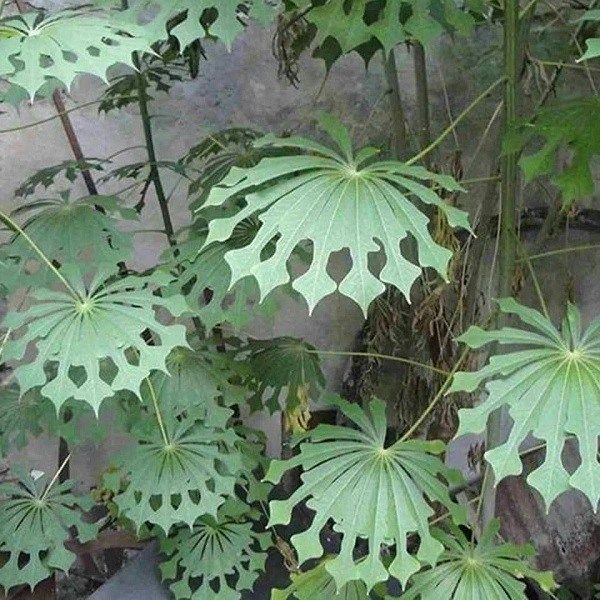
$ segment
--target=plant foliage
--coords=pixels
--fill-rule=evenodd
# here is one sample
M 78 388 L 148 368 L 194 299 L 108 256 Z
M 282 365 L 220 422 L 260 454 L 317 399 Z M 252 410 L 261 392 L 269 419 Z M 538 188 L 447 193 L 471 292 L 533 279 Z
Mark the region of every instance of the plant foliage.
M 77 496 L 72 493 L 73 482 L 51 485 L 45 475 L 35 480 L 27 472 L 17 470 L 19 477 L 15 482 L 0 483 L 0 551 L 7 556 L 0 569 L 0 584 L 6 592 L 18 586 L 26 585 L 33 589 L 36 584 L 58 571 L 67 571 L 75 560 L 75 554 L 66 548 L 65 544 L 75 533 L 81 542 L 87 542 L 98 534 L 96 524 L 83 521 L 83 511 L 91 509 L 92 503 L 90 496 Z
M 85 73 L 95 75 L 106 81 L 107 70 L 112 66 L 119 63 L 133 66 L 132 53 L 138 51 L 144 52 L 150 50 L 145 34 L 146 30 L 129 23 L 122 22 L 106 14 L 81 10 L 69 10 L 46 15 L 42 12 L 31 12 L 15 17 L 0 19 L 0 77 L 25 90 L 31 100 L 50 79 L 69 88 L 78 74 Z
M 528 561 L 536 553 L 532 545 L 519 546 L 506 543 L 496 544 L 495 539 L 499 530 L 499 521 L 492 520 L 477 543 L 472 543 L 458 527 L 450 525 L 450 532 L 436 530 L 434 535 L 444 546 L 444 552 L 435 566 L 413 576 L 410 588 L 401 598 L 408 600 L 437 600 L 442 598 L 450 600 L 463 600 L 469 598 L 493 598 L 499 600 L 526 600 L 524 577 L 536 581 L 545 591 L 549 591 L 555 586 L 551 573 L 537 571 L 529 566 Z
M 301 564 L 322 554 L 319 533 L 329 519 L 333 519 L 337 531 L 344 534 L 340 554 L 329 562 L 326 568 L 335 580 L 338 590 L 353 578 L 364 580 L 368 589 L 392 575 L 404 583 L 420 568 L 422 562 L 434 565 L 442 550 L 441 544 L 431 536 L 427 520 L 434 513 L 426 500 L 439 502 L 448 508 L 460 522 L 465 518 L 462 508 L 450 500 L 446 483 L 456 482 L 459 475 L 447 468 L 437 456 L 445 449 L 442 442 L 412 440 L 402 441 L 386 446 L 385 403 L 373 399 L 366 411 L 339 398 L 332 401 L 358 428 L 322 425 L 300 437 L 309 440 L 299 445 L 299 454 L 288 460 L 271 462 L 266 479 L 277 484 L 285 471 L 299 466 L 303 467 L 302 484 L 287 500 L 271 500 L 270 505 L 270 525 L 287 524 L 296 505 L 308 498 L 306 505 L 316 513 L 309 529 L 291 537 Z M 369 556 L 355 566 L 353 556 L 355 544 L 361 538 L 369 541 Z M 380 557 L 381 545 L 394 543 L 396 547 L 396 556 L 387 569 Z M 407 552 L 406 538 L 409 533 L 419 533 L 420 543 L 416 557 Z
M 459 410 L 460 424 L 457 435 L 482 432 L 491 413 L 506 404 L 514 422 L 509 437 L 505 442 L 486 452 L 485 457 L 492 467 L 497 482 L 510 475 L 518 475 L 523 470 L 519 450 L 530 433 L 545 443 L 545 458 L 542 465 L 528 475 L 527 482 L 541 494 L 548 508 L 559 495 L 570 488 L 581 490 L 587 497 L 595 511 L 600 500 L 600 464 L 598 458 L 598 424 L 600 417 L 600 404 L 598 392 L 600 388 L 600 319 L 596 319 L 582 332 L 580 311 L 573 305 L 569 305 L 560 330 L 536 310 L 520 305 L 512 297 L 497 301 L 502 312 L 516 315 L 529 329 L 507 327 L 494 331 L 486 331 L 473 326 L 459 339 L 474 349 L 493 342 L 517 347 L 514 351 L 504 353 L 496 352 L 480 371 L 457 373 L 449 391 L 474 391 L 484 383 L 487 397 L 478 407 Z M 564 466 L 561 454 L 570 437 L 577 439 L 581 463 L 571 475 Z
M 185 304 L 179 296 L 164 298 L 153 292 L 161 280 L 154 276 L 139 277 L 131 275 L 111 282 L 106 271 L 99 270 L 87 286 L 79 269 L 64 269 L 74 293 L 41 288 L 30 293 L 35 304 L 25 310 L 8 313 L 3 324 L 16 332 L 6 344 L 4 357 L 7 362 L 15 361 L 15 375 L 22 394 L 41 385 L 41 393 L 52 401 L 58 409 L 71 397 L 88 403 L 97 412 L 103 400 L 122 390 L 129 390 L 138 396 L 141 382 L 154 370 L 166 370 L 165 359 L 174 347 L 187 346 L 184 326 L 179 324 L 164 325 L 157 318 L 154 307 L 162 307 L 176 317 L 185 311 Z M 37 354 L 33 357 L 25 353 L 30 343 L 36 348 Z M 142 335 L 147 331 L 151 333 L 147 340 Z
M 170 582 L 170 589 L 176 599 L 206 600 L 211 599 L 239 600 L 243 590 L 251 590 L 258 576 L 265 568 L 266 550 L 271 543 L 271 535 L 267 533 L 258 533 L 254 531 L 257 512 L 238 499 L 230 499 L 221 506 L 216 516 L 207 515 L 200 517 L 192 529 L 181 528 L 170 538 L 163 541 L 161 548 L 168 558 L 160 566 L 163 579 Z
M 225 257 L 231 269 L 233 283 L 251 274 L 257 279 L 262 299 L 275 288 L 290 281 L 287 262 L 296 247 L 306 240 L 312 241 L 312 260 L 307 271 L 293 281 L 293 288 L 305 298 L 311 312 L 319 301 L 336 290 L 353 299 L 365 313 L 372 300 L 384 291 L 386 282 L 394 285 L 409 297 L 411 287 L 423 267 L 433 267 L 444 279 L 452 252 L 434 242 L 427 228 L 428 219 L 406 195 L 413 194 L 424 204 L 434 205 L 444 213 L 452 226 L 469 227 L 467 214 L 447 204 L 432 190 L 420 181 L 431 181 L 449 190 L 461 189 L 453 179 L 395 161 L 373 161 L 378 150 L 366 147 L 354 155 L 348 131 L 334 118 L 326 115 L 321 118 L 321 125 L 338 146 L 341 153 L 309 140 L 295 137 L 278 139 L 269 135 L 258 143 L 260 147 L 284 147 L 298 149 L 299 155 L 264 159 L 257 166 L 247 169 L 233 167 L 228 176 L 211 191 L 204 207 L 221 206 L 242 195 L 247 204 L 232 217 L 212 219 L 205 246 L 230 239 L 237 225 L 249 216 L 258 215 L 262 225 L 250 244 L 226 252 Z M 338 285 L 326 271 L 331 254 L 345 248 L 349 250 L 353 267 Z M 419 267 L 400 254 L 400 243 L 408 234 L 417 242 Z M 384 250 L 387 261 L 377 278 L 368 267 L 369 255 Z M 267 258 L 263 258 L 262 251 L 277 236 L 276 250 Z

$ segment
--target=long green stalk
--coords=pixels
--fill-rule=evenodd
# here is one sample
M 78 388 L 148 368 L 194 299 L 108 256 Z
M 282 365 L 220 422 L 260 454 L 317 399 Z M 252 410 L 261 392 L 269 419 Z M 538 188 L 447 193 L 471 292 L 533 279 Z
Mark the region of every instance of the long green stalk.
M 517 259 L 517 245 L 514 240 L 516 225 L 517 166 L 518 152 L 510 152 L 503 155 L 501 161 L 501 190 L 500 223 L 498 254 L 498 297 L 512 296 L 512 287 Z M 519 33 L 519 0 L 505 0 L 503 54 L 504 52 L 504 72 L 503 131 L 508 132 L 515 122 L 517 114 L 517 104 Z M 508 424 L 508 414 L 504 407 L 491 415 L 486 433 L 486 449 L 491 449 L 501 443 Z M 492 477 L 487 477 L 482 490 L 482 506 L 481 517 L 485 525 L 495 516 L 495 490 Z

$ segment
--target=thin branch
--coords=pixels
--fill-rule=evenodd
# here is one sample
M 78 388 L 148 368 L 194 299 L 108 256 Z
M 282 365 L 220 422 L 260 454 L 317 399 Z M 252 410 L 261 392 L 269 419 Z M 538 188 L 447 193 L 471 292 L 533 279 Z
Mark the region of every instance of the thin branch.
M 43 503 L 51 489 L 59 478 L 62 472 L 66 467 L 72 455 L 69 453 L 62 462 L 58 469 L 49 483 L 42 495 L 40 499 Z
M 17 234 L 21 235 L 34 251 L 63 284 L 75 299 L 81 301 L 83 300 L 81 296 L 71 285 L 46 256 L 43 252 L 37 245 L 20 226 L 4 213 L 0 211 L 0 222 L 4 223 L 10 230 Z
M 146 83 L 143 76 L 138 72 L 136 76 L 138 88 L 138 98 L 146 146 L 150 167 L 150 176 L 153 182 L 157 197 L 165 229 L 166 236 L 171 247 L 176 247 L 176 242 L 173 225 L 168 206 L 168 201 L 166 196 L 157 164 L 157 160 L 148 106 L 149 100 L 146 89 Z M 135 63 L 139 69 L 139 57 L 136 55 Z
M 458 370 L 470 351 L 470 347 L 466 346 L 451 370 L 448 374 L 447 378 L 432 399 L 427 407 L 420 416 L 404 435 L 401 437 L 400 441 L 404 441 L 410 438 L 421 425 L 439 402 L 452 382 L 453 377 Z
M 600 249 L 600 244 L 584 244 L 582 245 L 574 246 L 551 251 L 530 255 L 529 258 L 532 261 L 540 259 L 554 256 L 566 253 L 583 251 L 596 249 Z
M 457 117 L 429 146 L 425 148 L 406 162 L 407 165 L 411 165 L 420 160 L 444 141 L 444 140 L 471 111 L 484 100 L 488 97 L 491 92 L 505 81 L 505 77 L 502 77 L 493 83 L 470 103 Z
M 398 362 L 425 369 L 432 371 L 444 376 L 450 375 L 450 372 L 444 370 L 428 364 L 423 363 L 406 358 L 383 354 L 366 352 L 352 351 L 319 350 L 306 350 L 306 353 L 319 355 L 342 356 L 353 356 L 374 358 Z
M 165 427 L 163 418 L 160 409 L 157 396 L 153 385 L 149 377 L 145 378 L 149 388 L 151 398 L 153 403 L 158 424 L 163 441 L 166 446 L 170 446 L 171 443 Z

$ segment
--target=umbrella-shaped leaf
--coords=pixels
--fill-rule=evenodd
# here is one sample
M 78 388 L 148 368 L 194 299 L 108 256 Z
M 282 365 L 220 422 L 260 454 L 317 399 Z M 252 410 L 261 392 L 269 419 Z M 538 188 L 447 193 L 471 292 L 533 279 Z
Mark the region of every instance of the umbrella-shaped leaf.
M 97 413 L 103 399 L 113 396 L 118 390 L 129 390 L 138 396 L 141 382 L 154 370 L 166 371 L 165 359 L 174 347 L 187 346 L 185 326 L 177 324 L 165 325 L 158 320 L 155 308 L 162 307 L 176 317 L 186 310 L 184 299 L 176 295 L 166 298 L 156 295 L 155 288 L 162 282 L 155 276 L 138 277 L 131 276 L 113 281 L 106 279 L 108 273 L 99 271 L 87 287 L 78 269 L 62 269 L 75 293 L 60 292 L 42 288 L 34 290 L 31 295 L 36 302 L 27 309 L 6 314 L 4 325 L 15 332 L 5 346 L 5 361 L 15 363 L 15 374 L 22 394 L 35 387 L 41 386 L 41 393 L 53 401 L 58 410 L 70 397 L 89 403 Z M 25 352 L 31 343 L 38 353 L 34 357 Z M 50 375 L 46 369 L 54 366 L 54 371 Z M 149 331 L 153 339 L 144 335 Z
M 377 149 L 365 148 L 354 154 L 348 131 L 333 117 L 325 115 L 320 122 L 342 153 L 304 138 L 276 138 L 270 135 L 256 143 L 263 147 L 296 148 L 298 155 L 264 158 L 253 168 L 233 168 L 221 184 L 213 188 L 203 207 L 229 206 L 231 198 L 244 197 L 246 205 L 234 215 L 212 219 L 206 244 L 231 239 L 237 225 L 249 216 L 258 215 L 262 225 L 250 243 L 227 252 L 224 256 L 232 270 L 232 284 L 249 275 L 256 277 L 263 298 L 275 288 L 290 281 L 287 263 L 295 248 L 308 239 L 312 242 L 312 260 L 307 271 L 293 282 L 293 286 L 306 300 L 311 311 L 321 299 L 339 289 L 327 270 L 330 254 L 348 248 L 353 265 L 339 285 L 340 292 L 356 301 L 365 313 L 371 301 L 385 290 L 385 283 L 393 284 L 407 296 L 422 267 L 434 267 L 444 278 L 452 252 L 434 242 L 428 230 L 428 219 L 407 196 L 412 193 L 421 203 L 435 205 L 445 213 L 452 226 L 469 227 L 467 214 L 448 205 L 424 182 L 431 181 L 448 189 L 461 189 L 452 178 L 431 173 L 422 168 L 394 161 L 374 161 Z M 419 267 L 401 255 L 400 243 L 409 234 L 416 240 Z M 378 277 L 372 273 L 368 264 L 369 255 L 385 250 L 386 262 Z M 275 239 L 275 249 L 265 257 L 263 251 Z
M 139 439 L 136 446 L 125 453 L 121 460 L 121 469 L 127 474 L 128 486 L 113 498 L 123 516 L 131 520 L 139 530 L 145 523 L 158 525 L 168 535 L 173 526 L 184 523 L 191 528 L 199 516 L 207 514 L 214 516 L 227 497 L 233 495 L 237 477 L 243 466 L 241 458 L 234 446 L 239 439 L 233 430 L 224 431 L 209 427 L 190 418 L 178 421 L 173 418 L 167 418 L 164 425 L 168 440 L 162 438 L 159 428 L 155 426 L 147 435 Z
M 161 548 L 168 559 L 160 565 L 163 579 L 170 582 L 169 586 L 176 600 L 240 600 L 242 590 L 251 590 L 260 572 L 264 571 L 266 556 L 265 549 L 271 544 L 271 535 L 267 533 L 256 533 L 253 529 L 253 523 L 257 516 L 254 510 L 236 498 L 230 498 L 219 510 L 216 516 L 207 515 L 200 517 L 192 529 L 182 528 L 161 544 Z
M 76 76 L 82 73 L 94 74 L 105 81 L 108 68 L 119 63 L 133 66 L 132 52 L 150 50 L 144 31 L 131 23 L 117 21 L 104 13 L 77 11 L 63 11 L 47 16 L 40 12 L 31 12 L 18 16 L 0 19 L 0 30 L 11 35 L 0 35 L 0 77 L 24 89 L 33 101 L 37 91 L 50 79 L 69 88 Z
M 374 399 L 366 410 L 338 398 L 333 403 L 359 428 L 322 425 L 304 435 L 309 441 L 302 443 L 298 455 L 288 460 L 271 462 L 266 479 L 276 484 L 287 470 L 300 466 L 304 469 L 301 486 L 286 500 L 273 500 L 270 504 L 270 525 L 289 523 L 293 507 L 307 499 L 306 505 L 316 513 L 309 529 L 292 537 L 291 541 L 297 550 L 300 563 L 323 554 L 318 534 L 330 518 L 334 521 L 336 530 L 343 534 L 340 554 L 327 563 L 327 569 L 334 578 L 339 589 L 353 579 L 362 579 L 369 589 L 392 575 L 404 583 L 420 568 L 422 562 L 434 565 L 443 548 L 429 533 L 428 518 L 435 513 L 427 501 L 437 501 L 448 507 L 457 520 L 464 520 L 464 509 L 450 500 L 447 484 L 461 478 L 457 473 L 447 468 L 437 456 L 445 449 L 442 442 L 417 440 L 399 441 L 389 446 L 385 446 L 386 428 L 385 403 Z M 356 566 L 353 559 L 353 550 L 358 539 L 368 539 L 370 554 Z M 381 544 L 396 544 L 396 556 L 389 568 L 385 567 L 380 557 Z M 407 552 L 407 534 L 419 533 L 420 543 L 416 558 Z
M 450 534 L 437 529 L 434 534 L 444 546 L 444 551 L 435 566 L 412 576 L 410 589 L 402 596 L 402 600 L 469 600 L 474 599 L 515 600 L 526 600 L 524 577 L 536 580 L 545 591 L 549 591 L 554 585 L 552 574 L 548 572 L 539 572 L 530 567 L 527 561 L 536 554 L 532 545 L 519 546 L 507 543 L 497 544 L 494 541 L 499 529 L 499 521 L 492 520 L 478 543 L 471 543 L 459 528 L 451 525 Z
M 226 359 L 216 353 L 203 352 L 180 347 L 174 349 L 165 360 L 168 373 L 154 372 L 147 382 L 142 383 L 141 396 L 148 406 L 153 402 L 150 394 L 154 393 L 160 405 L 173 415 L 180 415 L 186 411 L 193 410 L 195 415 L 203 420 L 207 425 L 224 428 L 234 411 L 226 407 L 243 401 L 245 389 L 230 384 L 228 379 L 231 374 L 222 363 Z
M 35 480 L 27 473 L 14 470 L 19 476 L 17 482 L 0 483 L 0 553 L 8 556 L 0 568 L 0 586 L 7 590 L 22 585 L 34 586 L 57 571 L 67 571 L 77 557 L 64 546 L 76 531 L 80 542 L 87 542 L 95 536 L 97 528 L 94 524 L 83 522 L 82 511 L 88 511 L 92 506 L 91 498 L 75 496 L 71 491 L 74 483 L 69 481 L 49 487 L 48 478 L 43 476 Z
M 499 300 L 501 312 L 517 315 L 530 330 L 508 327 L 495 331 L 486 331 L 474 326 L 458 339 L 475 349 L 492 342 L 518 347 L 506 353 L 496 352 L 481 370 L 470 373 L 457 373 L 449 391 L 473 391 L 486 381 L 487 398 L 478 407 L 459 410 L 460 425 L 457 435 L 483 432 L 490 414 L 506 404 L 514 423 L 507 441 L 486 452 L 485 457 L 492 467 L 497 482 L 507 476 L 521 474 L 522 466 L 519 450 L 529 433 L 546 442 L 545 458 L 541 466 L 529 474 L 527 482 L 541 493 L 548 508 L 555 498 L 570 488 L 579 489 L 587 496 L 595 511 L 600 500 L 600 464 L 597 456 L 600 416 L 600 317 L 594 321 L 582 332 L 580 311 L 570 304 L 560 331 L 538 311 L 521 305 L 511 298 Z M 581 463 L 571 475 L 564 466 L 561 457 L 566 442 L 571 435 L 577 438 Z
M 252 409 L 258 410 L 265 406 L 273 413 L 283 409 L 293 411 L 301 402 L 303 395 L 310 390 L 314 392 L 321 391 L 325 386 L 325 379 L 321 369 L 318 354 L 311 352 L 315 349 L 301 340 L 289 337 L 281 337 L 268 340 L 249 339 L 247 344 L 241 348 L 238 355 L 241 359 L 239 366 L 246 384 L 254 388 L 255 392 L 249 400 Z M 285 389 L 283 407 L 280 400 Z

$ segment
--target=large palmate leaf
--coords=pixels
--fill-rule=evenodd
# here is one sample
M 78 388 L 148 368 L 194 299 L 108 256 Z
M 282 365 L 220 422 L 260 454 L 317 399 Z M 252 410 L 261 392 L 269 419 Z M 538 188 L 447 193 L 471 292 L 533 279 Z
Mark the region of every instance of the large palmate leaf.
M 253 530 L 254 521 L 258 516 L 254 510 L 236 498 L 230 498 L 219 510 L 216 517 L 207 515 L 200 517 L 192 529 L 181 528 L 171 537 L 162 541 L 161 549 L 168 559 L 160 565 L 163 580 L 170 582 L 169 587 L 177 600 L 239 600 L 243 590 L 251 590 L 260 572 L 264 571 L 266 556 L 265 550 L 271 545 L 271 533 L 258 533 Z
M 595 188 L 594 178 L 591 168 L 591 164 L 595 157 L 600 155 L 600 125 L 596 116 L 600 110 L 600 100 L 596 98 L 583 98 L 559 105 L 546 108 L 536 114 L 535 120 L 521 124 L 506 139 L 506 149 L 520 149 L 526 145 L 529 140 L 540 138 L 544 141 L 540 150 L 522 157 L 520 161 L 520 166 L 528 180 L 541 176 L 551 176 L 552 180 L 562 192 L 563 202 L 567 207 L 576 199 L 593 195 Z M 565 167 L 561 167 L 561 155 L 565 150 L 569 151 L 570 157 Z
M 3 325 L 15 332 L 6 345 L 4 357 L 7 362 L 15 361 L 15 375 L 22 393 L 41 385 L 41 393 L 48 398 L 59 408 L 71 397 L 88 403 L 97 413 L 103 399 L 113 396 L 118 390 L 129 390 L 138 396 L 141 382 L 154 370 L 166 370 L 165 359 L 173 348 L 187 345 L 184 325 L 165 325 L 157 319 L 155 308 L 162 307 L 176 317 L 186 309 L 185 303 L 179 295 L 166 298 L 157 295 L 154 290 L 161 282 L 157 276 L 137 277 L 131 276 L 110 282 L 107 271 L 99 270 L 87 287 L 78 269 L 62 269 L 77 295 L 40 288 L 30 293 L 35 303 L 24 310 L 7 314 Z M 34 356 L 26 352 L 30 344 L 38 351 Z
M 300 340 L 288 336 L 266 340 L 249 339 L 246 345 L 241 347 L 238 354 L 240 370 L 244 376 L 244 383 L 255 390 L 249 401 L 252 410 L 258 410 L 265 405 L 272 414 L 280 410 L 292 411 L 301 404 L 311 391 L 315 393 L 325 388 L 325 378 L 321 370 L 318 355 L 314 352 L 314 347 Z M 283 404 L 280 402 L 283 394 Z
M 98 531 L 96 525 L 82 521 L 82 512 L 90 509 L 93 504 L 90 497 L 75 496 L 71 491 L 74 482 L 66 482 L 49 487 L 47 476 L 34 480 L 28 473 L 17 471 L 20 477 L 14 482 L 0 483 L 0 553 L 4 555 L 0 569 L 0 586 L 6 591 L 22 585 L 34 586 L 57 571 L 68 571 L 76 557 L 64 544 L 75 534 L 82 543 L 93 539 Z
M 398 44 L 412 40 L 427 44 L 446 30 L 466 34 L 471 30 L 474 23 L 473 17 L 459 8 L 454 0 L 366 0 L 328 0 L 324 2 L 312 0 L 294 0 L 295 9 L 302 12 L 307 11 L 304 18 L 316 28 L 315 41 L 320 47 L 329 37 L 336 42 L 343 54 L 358 48 L 374 39 L 384 50 L 387 55 Z
M 228 380 L 232 372 L 227 370 L 224 355 L 205 351 L 197 351 L 180 347 L 173 350 L 166 359 L 167 373 L 157 371 L 152 374 L 147 381 L 142 384 L 141 392 L 142 398 L 150 407 L 153 393 L 161 404 L 172 415 L 180 415 L 186 411 L 192 410 L 197 417 L 202 419 L 206 425 L 224 428 L 233 412 L 228 406 L 243 401 L 245 389 L 232 385 Z
M 209 36 L 217 38 L 230 48 L 238 34 L 243 30 L 246 17 L 250 17 L 261 23 L 267 23 L 272 18 L 275 4 L 266 0 L 134 0 L 129 3 L 129 10 L 120 13 L 120 19 L 136 22 L 143 18 L 145 35 L 153 42 L 166 39 L 170 35 L 178 40 L 180 49 L 184 49 L 196 40 Z M 118 6 L 120 2 L 113 0 L 102 0 L 101 4 L 110 4 Z
M 224 431 L 213 428 L 189 418 L 178 421 L 174 418 L 166 417 L 162 423 L 169 440 L 164 440 L 156 424 L 146 436 L 140 438 L 133 449 L 128 449 L 121 459 L 121 468 L 126 474 L 128 482 L 126 489 L 115 496 L 114 501 L 123 516 L 132 521 L 138 529 L 147 523 L 158 525 L 168 535 L 172 527 L 179 524 L 186 524 L 191 528 L 198 517 L 207 514 L 216 517 L 218 509 L 233 492 L 237 477 L 242 468 L 242 462 L 238 451 L 234 447 L 239 438 L 232 430 Z
M 226 206 L 232 198 L 243 196 L 247 204 L 233 216 L 213 219 L 210 223 L 206 247 L 216 241 L 228 240 L 234 233 L 236 226 L 249 216 L 258 215 L 262 225 L 251 242 L 243 247 L 227 251 L 225 258 L 231 268 L 233 283 L 249 275 L 256 277 L 263 298 L 273 289 L 289 281 L 288 260 L 296 247 L 306 240 L 312 241 L 312 261 L 307 271 L 293 282 L 293 286 L 306 300 L 311 312 L 321 299 L 335 291 L 339 287 L 326 270 L 331 253 L 348 248 L 353 265 L 339 285 L 340 292 L 356 301 L 365 313 L 371 301 L 385 289 L 384 283 L 394 284 L 407 296 L 421 269 L 402 256 L 399 243 L 409 234 L 417 241 L 419 266 L 435 268 L 444 278 L 452 253 L 434 242 L 427 228 L 428 219 L 407 196 L 412 193 L 422 203 L 434 205 L 444 212 L 452 226 L 469 227 L 467 214 L 444 203 L 436 193 L 419 181 L 432 181 L 447 189 L 458 190 L 459 186 L 452 178 L 431 173 L 424 169 L 394 161 L 376 162 L 377 149 L 366 147 L 354 155 L 348 131 L 333 117 L 326 115 L 321 119 L 321 125 L 340 148 L 341 153 L 312 141 L 296 137 L 278 139 L 269 135 L 258 143 L 260 147 L 287 147 L 297 149 L 298 155 L 266 158 L 253 168 L 233 168 L 220 185 L 213 188 L 204 207 Z M 377 278 L 368 267 L 369 255 L 384 249 L 387 261 Z M 264 256 L 263 250 L 277 237 L 275 250 Z
M 437 441 L 407 440 L 385 446 L 386 429 L 385 402 L 373 400 L 366 411 L 340 398 L 332 402 L 357 425 L 358 430 L 339 426 L 321 425 L 301 437 L 310 440 L 301 444 L 298 455 L 288 460 L 271 462 L 266 479 L 275 483 L 279 481 L 286 470 L 301 466 L 304 470 L 301 487 L 286 500 L 273 500 L 270 504 L 270 525 L 289 523 L 293 508 L 307 498 L 306 506 L 315 512 L 311 528 L 292 537 L 300 563 L 321 555 L 320 532 L 329 519 L 334 520 L 336 530 L 343 534 L 340 555 L 327 563 L 326 569 L 334 578 L 339 589 L 352 579 L 362 579 L 369 589 L 392 575 L 404 583 L 420 568 L 422 562 L 434 565 L 442 550 L 442 545 L 429 533 L 428 518 L 435 513 L 426 501 L 437 501 L 447 506 L 457 520 L 464 520 L 464 509 L 450 500 L 447 484 L 461 478 L 458 473 L 450 470 L 435 455 L 444 451 L 444 443 Z M 359 537 L 368 540 L 370 554 L 355 566 L 352 551 Z M 381 544 L 396 544 L 396 555 L 387 570 L 380 557 Z M 420 543 L 416 558 L 407 552 L 407 535 L 411 533 L 419 533 Z
M 244 222 L 226 244 L 214 244 L 205 249 L 206 231 L 203 223 L 198 223 L 189 231 L 187 240 L 180 243 L 169 257 L 170 263 L 182 266 L 183 270 L 173 282 L 167 291 L 182 294 L 186 297 L 190 308 L 199 318 L 207 329 L 211 329 L 217 325 L 226 322 L 239 330 L 257 316 L 268 317 L 274 312 L 276 304 L 273 298 L 259 304 L 260 293 L 253 277 L 247 277 L 232 284 L 231 269 L 224 256 L 227 252 L 238 247 L 246 240 L 251 239 L 256 229 L 256 224 L 252 222 Z
M 115 196 L 87 196 L 72 201 L 66 193 L 54 198 L 46 198 L 32 201 L 22 205 L 12 213 L 15 217 L 30 215 L 21 227 L 36 244 L 44 249 L 44 253 L 48 258 L 61 264 L 72 263 L 91 258 L 96 264 L 103 263 L 114 265 L 129 256 L 132 250 L 131 235 L 126 235 L 120 231 L 118 226 L 120 219 L 134 219 L 138 217 L 133 209 L 123 208 Z M 0 249 L 0 256 L 19 258 L 23 261 L 34 259 L 39 261 L 38 255 L 32 250 L 29 242 L 17 234 L 11 243 Z
M 600 500 L 600 464 L 597 457 L 600 416 L 600 317 L 595 320 L 582 333 L 580 311 L 570 304 L 560 331 L 538 311 L 520 305 L 512 298 L 499 300 L 501 312 L 517 315 L 531 330 L 506 327 L 496 331 L 486 331 L 473 326 L 458 339 L 475 349 L 492 342 L 517 346 L 516 350 L 501 354 L 498 350 L 481 370 L 470 373 L 457 373 L 449 391 L 473 391 L 486 381 L 487 398 L 476 408 L 459 410 L 460 425 L 457 435 L 484 432 L 488 417 L 495 410 L 507 404 L 514 422 L 507 441 L 486 452 L 485 457 L 492 467 L 497 482 L 507 476 L 521 474 L 522 468 L 519 450 L 529 433 L 546 442 L 544 463 L 528 475 L 527 482 L 541 493 L 548 508 L 556 497 L 570 488 L 579 489 L 587 496 L 595 510 Z M 567 439 L 572 436 L 577 439 L 581 462 L 573 474 L 569 474 L 562 462 L 561 455 Z
M 0 77 L 25 90 L 32 100 L 38 91 L 50 79 L 69 88 L 77 75 L 83 73 L 93 74 L 105 80 L 108 68 L 119 63 L 133 66 L 132 52 L 150 50 L 144 30 L 130 23 L 120 21 L 102 13 L 79 11 L 63 11 L 46 16 L 43 12 L 31 12 L 18 16 L 0 19 Z
M 444 545 L 445 550 L 434 567 L 412 576 L 410 589 L 402 596 L 403 600 L 465 600 L 469 599 L 526 600 L 525 585 L 521 580 L 526 577 L 538 582 L 546 592 L 555 586 L 551 572 L 539 572 L 530 567 L 527 560 L 535 555 L 535 548 L 531 545 L 519 546 L 507 543 L 496 544 L 494 540 L 499 530 L 499 521 L 492 520 L 478 542 L 473 545 L 459 528 L 451 525 L 450 534 L 437 529 L 434 534 Z

